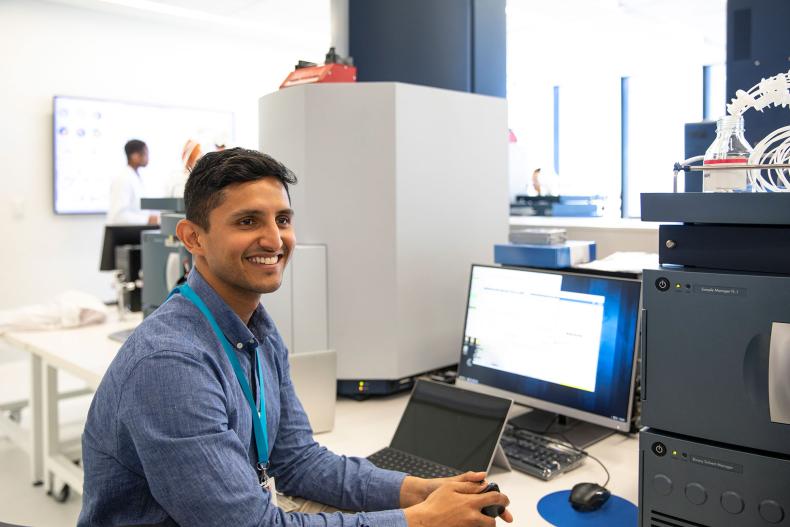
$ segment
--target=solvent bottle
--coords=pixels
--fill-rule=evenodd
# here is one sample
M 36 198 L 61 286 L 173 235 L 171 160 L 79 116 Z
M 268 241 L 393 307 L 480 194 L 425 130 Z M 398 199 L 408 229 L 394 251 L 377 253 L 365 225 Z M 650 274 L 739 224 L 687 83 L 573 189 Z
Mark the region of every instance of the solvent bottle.
M 733 164 L 747 164 L 752 148 L 744 137 L 744 121 L 742 115 L 728 115 L 717 120 L 717 135 L 714 141 L 707 150 L 704 157 L 703 166 L 711 166 Z M 740 192 L 750 190 L 747 169 L 719 170 L 703 170 L 703 192 Z

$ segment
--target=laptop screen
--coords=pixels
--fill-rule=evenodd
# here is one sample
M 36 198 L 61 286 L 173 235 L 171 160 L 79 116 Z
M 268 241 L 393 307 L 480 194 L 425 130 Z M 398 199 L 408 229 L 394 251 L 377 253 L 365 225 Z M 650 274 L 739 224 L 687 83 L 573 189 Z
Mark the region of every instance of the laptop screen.
M 487 471 L 511 406 L 512 400 L 469 391 L 443 384 L 419 380 L 416 385 L 393 438 L 390 447 L 463 471 Z

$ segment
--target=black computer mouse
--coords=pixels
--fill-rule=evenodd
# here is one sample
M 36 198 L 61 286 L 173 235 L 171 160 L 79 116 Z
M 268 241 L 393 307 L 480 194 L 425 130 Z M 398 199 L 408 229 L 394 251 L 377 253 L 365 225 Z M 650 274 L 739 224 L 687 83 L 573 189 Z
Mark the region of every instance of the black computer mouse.
M 495 505 L 486 506 L 481 509 L 482 514 L 494 518 L 496 518 L 502 514 L 505 510 L 504 506 L 495 504 Z M 499 492 L 500 490 L 496 483 L 489 483 L 486 488 L 481 491 L 481 493 L 490 492 Z
M 598 509 L 608 500 L 611 495 L 610 491 L 603 487 L 595 483 L 578 483 L 572 489 L 569 498 L 569 502 L 574 509 L 581 512 L 590 512 Z

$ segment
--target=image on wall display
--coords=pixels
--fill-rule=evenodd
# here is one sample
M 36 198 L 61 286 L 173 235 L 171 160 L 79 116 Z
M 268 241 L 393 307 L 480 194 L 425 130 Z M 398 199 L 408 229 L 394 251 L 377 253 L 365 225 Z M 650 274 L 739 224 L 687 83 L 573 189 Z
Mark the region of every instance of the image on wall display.
M 192 139 L 204 145 L 203 152 L 213 150 L 216 144 L 234 144 L 234 117 L 233 112 L 164 106 L 74 97 L 55 96 L 53 101 L 54 207 L 55 214 L 105 214 L 108 207 L 110 181 L 127 165 L 123 147 L 129 139 L 141 139 L 149 148 L 149 165 L 140 171 L 148 197 L 165 197 L 168 179 L 183 169 L 182 153 L 185 142 Z

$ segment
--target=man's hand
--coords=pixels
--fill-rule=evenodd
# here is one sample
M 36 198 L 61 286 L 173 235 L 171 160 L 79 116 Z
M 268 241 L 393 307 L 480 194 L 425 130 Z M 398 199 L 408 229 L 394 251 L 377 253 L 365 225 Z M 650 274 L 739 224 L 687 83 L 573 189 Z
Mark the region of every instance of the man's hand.
M 426 479 L 408 476 L 403 481 L 400 491 L 400 508 L 406 508 L 421 503 L 427 499 L 429 495 L 445 483 L 456 482 L 477 482 L 484 487 L 485 472 L 467 472 L 457 476 L 444 478 Z
M 439 486 L 435 491 L 431 492 L 425 501 L 404 510 L 408 527 L 495 527 L 496 519 L 482 514 L 481 508 L 491 505 L 500 505 L 505 507 L 509 504 L 509 500 L 504 494 L 496 492 L 480 493 L 485 487 L 482 483 L 467 481 L 450 481 Z M 512 514 L 506 509 L 500 517 L 509 523 L 513 521 Z

